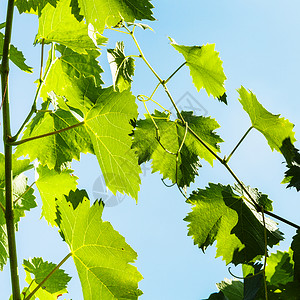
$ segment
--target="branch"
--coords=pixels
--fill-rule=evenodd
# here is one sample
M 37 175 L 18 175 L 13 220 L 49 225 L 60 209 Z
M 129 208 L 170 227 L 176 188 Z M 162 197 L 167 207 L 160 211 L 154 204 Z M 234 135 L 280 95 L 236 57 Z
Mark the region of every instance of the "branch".
M 55 272 L 55 271 L 59 269 L 62 264 L 72 255 L 71 251 L 67 256 L 65 256 L 59 264 L 57 264 L 55 268 L 41 281 L 38 285 L 24 300 L 29 300 L 42 286 Z
M 14 5 L 14 0 L 8 0 L 6 20 L 5 33 L 2 56 L 1 77 L 3 108 L 3 133 L 4 143 L 5 165 L 5 195 L 6 205 L 5 214 L 7 230 L 8 246 L 10 265 L 10 269 L 12 288 L 12 294 L 13 300 L 21 300 L 18 270 L 17 255 L 15 235 L 15 230 L 13 206 L 12 181 L 12 147 L 8 143 L 9 138 L 11 137 L 10 118 L 9 100 L 8 93 L 9 56 L 10 44 L 11 40 Z
M 47 133 L 40 135 L 32 137 L 27 138 L 19 141 L 14 142 L 10 142 L 10 145 L 14 146 L 18 145 L 34 140 L 49 136 L 58 134 L 62 132 L 67 131 L 80 126 L 84 124 L 85 123 L 84 121 L 73 125 L 66 128 L 61 129 L 53 132 Z

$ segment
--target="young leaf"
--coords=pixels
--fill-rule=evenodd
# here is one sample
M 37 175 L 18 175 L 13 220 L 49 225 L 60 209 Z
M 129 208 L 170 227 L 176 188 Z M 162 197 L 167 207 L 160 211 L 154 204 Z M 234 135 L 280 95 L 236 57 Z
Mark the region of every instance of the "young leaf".
M 78 0 L 79 5 L 81 14 L 83 14 L 88 24 L 91 23 L 102 34 L 106 24 L 109 28 L 115 26 L 123 19 L 126 21 L 132 22 L 135 20 L 143 20 L 141 19 L 155 20 L 152 15 L 152 11 L 153 5 L 147 0 L 133 0 L 129 2 L 128 1 L 116 0 L 112 2 L 105 0 Z
M 122 193 L 127 193 L 137 200 L 137 194 L 139 190 L 140 179 L 139 174 L 141 170 L 138 164 L 136 156 L 131 148 L 132 140 L 129 135 L 133 129 L 129 121 L 137 118 L 137 106 L 133 95 L 127 90 L 121 93 L 113 91 L 113 87 L 99 91 L 99 97 L 95 105 L 87 114 L 85 120 L 85 126 L 90 135 L 98 161 L 102 171 L 107 186 L 114 194 L 118 191 Z
M 20 14 L 25 12 L 26 13 L 38 13 L 38 15 L 40 15 L 42 10 L 48 3 L 54 7 L 56 7 L 56 2 L 57 4 L 58 0 L 15 0 L 15 6 L 17 7 Z
M 82 201 L 75 210 L 71 204 L 64 199 L 58 202 L 61 219 L 60 228 L 71 250 L 72 254 L 81 282 L 83 293 L 85 299 L 101 300 L 116 299 L 137 299 L 142 293 L 138 288 L 138 282 L 142 279 L 142 275 L 138 272 L 136 268 L 130 264 L 134 262 L 137 257 L 136 252 L 126 243 L 124 238 L 116 231 L 113 228 L 109 222 L 103 222 L 101 218 L 103 207 L 103 203 L 95 202 L 91 208 L 89 198 L 84 197 Z
M 56 42 L 70 48 L 74 51 L 79 53 L 88 54 L 87 50 L 95 50 L 97 47 L 97 43 L 101 43 L 106 41 L 106 38 L 102 37 L 101 40 L 99 35 L 95 33 L 91 26 L 88 28 L 84 21 L 79 22 L 71 12 L 70 1 L 68 0 L 60 0 L 55 8 L 49 4 L 45 6 L 39 19 L 39 27 L 37 36 L 35 41 L 41 43 L 42 41 L 46 44 L 53 42 Z
M 159 129 L 160 144 L 157 140 L 157 135 L 155 127 L 149 115 L 143 120 L 138 120 L 134 135 L 133 147 L 139 159 L 139 164 L 152 159 L 152 169 L 154 173 L 158 171 L 163 175 L 163 179 L 168 178 L 174 183 L 177 182 L 180 187 L 188 186 L 193 182 L 196 175 L 198 175 L 197 170 L 200 165 L 199 161 L 199 157 L 204 159 L 212 165 L 214 157 L 188 132 L 184 139 L 186 128 L 182 124 L 180 120 L 170 121 L 167 114 L 156 111 L 152 116 Z M 189 125 L 215 152 L 220 152 L 218 144 L 223 140 L 217 135 L 213 131 L 219 127 L 217 122 L 213 119 L 200 116 L 195 116 L 190 112 L 181 112 L 183 118 L 187 121 Z M 184 140 L 184 143 L 178 156 L 178 162 L 175 155 Z
M 126 57 L 124 51 L 124 42 L 116 42 L 116 49 L 107 49 L 107 53 L 108 61 L 109 62 L 112 75 L 114 88 L 121 92 L 127 89 L 131 86 L 132 78 L 134 74 L 134 59 L 131 57 Z
M 16 153 L 19 156 L 24 155 L 24 156 L 28 155 L 31 161 L 37 158 L 42 165 L 46 165 L 51 169 L 60 170 L 61 166 L 67 162 L 71 162 L 73 159 L 80 160 L 80 153 L 93 153 L 93 147 L 90 139 L 85 127 L 82 125 L 63 132 L 24 143 L 17 146 Z M 45 111 L 38 112 L 29 124 L 24 132 L 22 139 L 33 137 L 52 132 L 66 128 L 79 123 L 77 119 L 73 116 L 71 112 L 59 109 L 55 113 L 43 112 Z M 45 102 L 43 106 L 45 108 L 46 104 Z
M 25 58 L 22 52 L 18 50 L 15 46 L 11 45 L 10 48 L 9 57 L 12 62 L 19 68 L 23 71 L 28 73 L 32 73 L 32 67 L 29 67 L 25 62 L 26 59 Z M 2 58 L 3 52 L 2 54 L 4 39 L 4 34 L 0 33 L 0 59 Z
M 293 251 L 294 270 L 294 277 L 295 281 L 300 282 L 300 230 L 298 229 L 296 234 L 293 238 L 292 245 L 291 243 L 291 248 Z
M 281 284 L 285 284 L 293 281 L 294 273 L 294 265 L 292 257 L 292 251 L 286 252 L 277 251 L 276 253 L 273 253 L 268 257 L 267 262 L 268 267 L 267 267 L 265 272 L 267 281 L 268 281 L 270 285 L 278 286 Z
M 192 194 L 187 202 L 193 205 L 192 210 L 185 219 L 189 224 L 189 230 L 188 235 L 193 236 L 194 241 L 203 251 L 216 240 L 217 242 L 217 257 L 221 255 L 227 264 L 231 262 L 235 264 L 251 262 L 250 261 L 259 255 L 263 255 L 265 250 L 264 239 L 264 228 L 261 216 L 255 212 L 253 208 L 244 202 L 238 195 L 234 194 L 230 186 L 217 185 L 210 183 L 208 188 L 204 190 L 199 189 Z M 270 220 L 266 218 L 266 227 L 268 240 L 267 242 L 270 247 L 277 244 L 282 238 L 274 224 Z
M 250 91 L 249 92 L 242 86 L 238 91 L 240 95 L 239 100 L 242 105 L 244 109 L 248 114 L 251 120 L 252 126 L 262 133 L 265 136 L 272 151 L 275 149 L 279 152 L 285 139 L 289 138 L 292 144 L 296 141 L 293 130 L 294 125 L 284 118 L 279 118 L 280 115 L 274 115 L 267 111 L 258 101 L 255 95 Z
M 43 203 L 41 216 L 45 218 L 52 226 L 56 226 L 55 220 L 56 218 L 56 199 L 63 199 L 64 195 L 68 195 L 71 190 L 75 190 L 77 185 L 77 177 L 72 174 L 73 170 L 66 169 L 59 173 L 54 170 L 49 170 L 47 166 L 39 165 L 37 169 L 39 176 L 38 180 L 36 181 L 36 185 L 38 188 Z
M 88 50 L 86 54 L 80 54 L 62 45 L 56 45 L 56 50 L 60 52 L 61 56 L 57 58 L 52 66 L 41 91 L 41 95 L 46 101 L 49 96 L 49 94 L 52 90 L 56 95 L 63 96 L 68 99 L 68 104 L 73 107 L 79 109 L 84 113 L 91 108 L 94 103 L 90 101 L 89 95 L 94 93 L 95 86 L 100 86 L 103 82 L 100 75 L 103 71 L 97 60 L 100 54 L 99 50 Z
M 28 260 L 23 259 L 23 266 L 26 272 L 26 273 L 30 273 L 34 275 L 34 283 L 40 284 L 51 271 L 53 271 L 56 266 L 56 264 L 49 262 L 45 261 L 40 257 L 35 257 Z M 65 271 L 61 269 L 57 269 L 47 280 L 43 285 L 41 289 L 48 292 L 48 293 L 53 294 L 60 292 L 61 293 L 67 293 L 66 287 L 71 278 Z
M 203 46 L 187 46 L 179 45 L 171 38 L 171 44 L 177 51 L 183 55 L 185 59 L 190 70 L 191 77 L 193 78 L 193 82 L 198 91 L 203 88 L 207 91 L 208 96 L 213 95 L 213 97 L 217 98 L 222 102 L 226 103 L 226 97 L 224 98 L 225 89 L 224 84 L 226 77 L 223 70 L 222 63 L 221 59 L 219 57 L 219 53 L 214 49 L 216 45 L 212 44 L 208 44 Z

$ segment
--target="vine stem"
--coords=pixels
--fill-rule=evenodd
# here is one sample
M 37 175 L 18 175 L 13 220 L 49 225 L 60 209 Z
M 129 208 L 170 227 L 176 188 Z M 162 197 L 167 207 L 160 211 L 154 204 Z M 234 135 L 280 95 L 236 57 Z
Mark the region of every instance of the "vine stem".
M 47 133 L 40 135 L 28 138 L 18 141 L 14 142 L 10 142 L 10 145 L 14 146 L 18 145 L 34 140 L 49 136 L 54 135 L 61 133 L 65 131 L 67 131 L 80 126 L 84 124 L 85 123 L 84 121 L 79 123 L 78 123 L 68 127 L 55 131 L 48 133 Z
M 235 174 L 231 169 L 227 163 L 229 159 L 223 159 L 208 146 L 191 128 L 187 123 L 181 114 L 175 102 L 166 85 L 166 81 L 168 81 L 186 64 L 183 64 L 176 69 L 167 80 L 162 80 L 156 72 L 152 67 L 145 57 L 135 37 L 133 32 L 131 32 L 124 24 L 124 26 L 133 39 L 141 55 L 141 57 L 149 68 L 159 81 L 159 83 L 163 86 L 165 91 L 183 124 L 187 126 L 189 132 L 195 137 L 197 141 L 205 147 L 228 171 L 240 186 L 249 198 L 249 200 L 246 198 L 255 208 L 258 212 L 262 212 L 262 208 L 258 204 L 241 181 Z M 300 229 L 300 226 L 296 224 L 269 211 L 264 211 L 264 213 L 269 215 L 276 219 L 277 219 L 295 228 Z M 234 149 L 229 156 L 229 158 L 231 157 L 238 147 L 248 134 L 252 128 L 251 126 Z
M 15 234 L 14 214 L 13 207 L 12 178 L 13 180 L 12 165 L 12 147 L 8 142 L 9 138 L 11 138 L 10 117 L 9 99 L 8 92 L 9 58 L 10 44 L 11 40 L 14 5 L 14 0 L 8 0 L 7 5 L 7 10 L 5 32 L 4 42 L 3 47 L 1 80 L 3 104 L 3 135 L 4 143 L 5 165 L 5 198 L 6 202 L 5 215 L 7 229 L 8 247 L 10 264 L 10 268 L 13 300 L 21 300 L 19 279 L 17 257 Z
M 28 300 L 34 296 L 34 295 L 43 285 L 60 267 L 61 266 L 65 263 L 70 256 L 72 256 L 72 252 L 71 252 L 63 258 L 60 263 L 56 265 L 54 269 L 41 281 L 38 285 L 24 300 Z

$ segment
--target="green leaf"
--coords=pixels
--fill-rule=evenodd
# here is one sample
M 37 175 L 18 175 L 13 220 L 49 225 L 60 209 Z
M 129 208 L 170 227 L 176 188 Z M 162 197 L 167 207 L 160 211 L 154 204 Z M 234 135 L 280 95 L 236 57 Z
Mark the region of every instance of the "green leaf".
M 18 156 L 14 154 L 12 158 L 12 164 L 13 178 L 24 172 L 33 168 L 33 165 L 30 164 L 30 160 L 28 159 L 22 159 L 18 160 Z M 5 178 L 5 157 L 3 153 L 0 153 L 0 186 L 4 186 Z
M 0 271 L 3 271 L 3 268 L 6 263 L 9 256 L 8 251 L 8 242 L 6 226 L 5 224 L 0 224 Z M 1 210 L 0 211 L 0 215 L 5 213 Z
M 112 87 L 99 91 L 99 97 L 95 105 L 87 114 L 85 120 L 85 125 L 90 135 L 98 161 L 100 166 L 107 186 L 114 194 L 118 191 L 122 193 L 127 193 L 137 200 L 137 194 L 139 190 L 140 179 L 139 174 L 141 170 L 139 166 L 133 150 L 131 149 L 132 139 L 129 135 L 132 131 L 130 120 L 137 118 L 137 107 L 134 96 L 127 90 L 120 93 L 114 91 Z
M 79 5 L 81 13 L 85 17 L 87 24 L 91 23 L 102 34 L 106 24 L 109 28 L 115 26 L 123 19 L 127 22 L 134 22 L 134 20 L 143 20 L 141 19 L 155 20 L 152 15 L 152 11 L 153 5 L 147 0 L 133 0 L 129 1 L 115 0 L 78 0 Z
M 80 110 L 84 113 L 92 107 L 95 101 L 91 103 L 92 96 L 95 92 L 94 86 L 100 86 L 103 82 L 100 75 L 103 71 L 97 60 L 100 54 L 99 50 L 88 50 L 86 55 L 84 54 L 79 54 L 66 47 L 60 45 L 56 45 L 56 50 L 60 52 L 61 56 L 56 59 L 52 66 L 41 91 L 41 95 L 46 101 L 51 91 L 52 91 L 59 96 L 64 96 L 67 100 L 69 105 Z
M 152 159 L 152 167 L 154 173 L 158 171 L 163 175 L 163 179 L 168 178 L 174 183 L 177 182 L 180 187 L 188 186 L 193 182 L 196 175 L 198 176 L 197 169 L 200 165 L 199 158 L 203 158 L 212 165 L 215 157 L 188 132 L 185 139 L 184 138 L 186 129 L 178 118 L 176 121 L 170 121 L 167 114 L 156 111 L 152 116 L 159 129 L 160 143 L 157 140 L 157 135 L 155 127 L 151 118 L 147 114 L 145 120 L 138 120 L 136 128 L 134 132 L 134 138 L 133 147 L 139 159 L 140 164 Z M 219 127 L 218 123 L 213 119 L 200 116 L 195 116 L 190 112 L 182 112 L 182 115 L 194 132 L 216 152 L 220 152 L 218 143 L 224 141 L 213 131 Z M 185 141 L 178 156 L 178 160 L 176 164 L 176 154 L 184 139 Z
M 171 38 L 171 44 L 177 51 L 183 55 L 190 70 L 191 77 L 193 78 L 193 82 L 198 91 L 203 88 L 207 91 L 208 96 L 212 95 L 220 100 L 226 103 L 224 100 L 224 95 L 225 91 L 224 84 L 226 77 L 223 70 L 222 63 L 221 59 L 219 57 L 219 53 L 214 49 L 216 44 L 209 44 L 202 46 L 187 46 L 179 45 Z
M 56 264 L 49 262 L 45 261 L 40 257 L 35 257 L 28 260 L 23 260 L 23 266 L 26 272 L 28 272 L 34 275 L 34 283 L 40 284 L 47 276 L 52 271 L 56 268 Z M 67 285 L 71 278 L 65 271 L 61 269 L 57 269 L 47 280 L 43 285 L 42 289 L 47 291 L 49 293 L 53 294 L 59 292 L 66 291 Z
M 107 49 L 107 53 L 108 61 L 109 62 L 112 75 L 114 88 L 121 92 L 131 87 L 132 77 L 134 74 L 134 59 L 131 57 L 125 56 L 124 49 L 124 42 L 116 42 L 116 49 Z
M 221 255 L 227 264 L 231 262 L 236 265 L 240 263 L 245 263 L 249 262 L 259 255 L 263 255 L 265 250 L 264 239 L 264 228 L 262 218 L 248 203 L 243 201 L 238 195 L 234 194 L 230 186 L 217 185 L 210 183 L 208 187 L 204 190 L 200 189 L 192 193 L 187 202 L 193 205 L 192 210 L 185 219 L 188 223 L 189 230 L 187 234 L 193 237 L 195 243 L 204 251 L 210 245 L 217 241 L 217 257 Z M 265 217 L 267 230 L 268 245 L 272 246 L 278 243 L 282 238 L 273 222 L 269 219 Z
M 254 201 L 260 206 L 264 208 L 265 210 L 269 211 L 273 211 L 273 207 L 272 205 L 273 201 L 268 198 L 268 195 L 264 194 L 261 193 L 257 188 L 253 188 L 249 186 L 244 186 Z M 234 186 L 234 190 L 238 192 L 243 198 L 249 200 L 247 201 L 251 202 L 251 197 L 250 199 L 248 195 L 239 185 L 235 184 Z
M 143 278 L 135 267 L 130 264 L 136 260 L 137 256 L 136 252 L 126 243 L 124 238 L 116 231 L 113 228 L 109 222 L 103 222 L 101 218 L 103 210 L 103 204 L 96 201 L 91 208 L 89 198 L 84 197 L 75 210 L 71 204 L 65 200 L 58 201 L 61 218 L 60 228 L 71 250 L 82 286 L 84 298 L 96 300 L 121 299 L 137 299 L 142 293 L 138 288 L 138 282 Z
M 235 280 L 224 279 L 226 280 L 216 284 L 218 288 L 225 296 L 226 297 L 231 300 L 243 300 L 244 298 L 244 286 L 242 282 Z
M 79 22 L 71 12 L 70 1 L 68 0 L 62 0 L 58 2 L 56 9 L 50 3 L 45 6 L 39 19 L 39 27 L 35 42 L 49 44 L 47 43 L 55 42 L 63 45 L 79 53 L 88 54 L 87 50 L 96 50 L 99 37 L 90 24 L 89 28 L 84 21 Z M 101 42 L 105 42 L 106 38 L 102 38 Z
M 17 7 L 20 14 L 25 12 L 26 13 L 38 13 L 38 15 L 40 15 L 42 10 L 48 3 L 54 7 L 56 7 L 56 2 L 57 4 L 58 0 L 15 0 L 15 6 Z
M 300 191 L 300 155 L 299 151 L 291 142 L 290 138 L 286 138 L 288 139 L 285 139 L 280 150 L 284 156 L 286 160 L 288 169 L 285 173 L 285 177 L 282 183 L 289 183 L 287 187 L 287 188 L 294 187 L 299 191 Z
M 281 152 L 281 148 L 285 139 L 289 138 L 292 144 L 296 141 L 293 130 L 294 125 L 284 118 L 279 118 L 280 115 L 274 115 L 267 111 L 258 101 L 255 95 L 250 91 L 249 92 L 242 86 L 238 91 L 240 95 L 239 101 L 242 105 L 244 109 L 248 114 L 251 120 L 252 126 L 262 133 L 266 138 L 271 149 Z
M 294 271 L 293 273 L 294 266 L 292 258 L 292 251 L 286 252 L 277 251 L 276 253 L 272 253 L 268 258 L 267 261 L 267 267 L 265 272 L 267 281 L 272 285 L 274 286 L 278 286 L 281 284 L 283 285 L 289 282 L 293 282 Z
M 52 226 L 57 226 L 55 221 L 56 217 L 56 200 L 64 199 L 64 195 L 68 195 L 71 190 L 75 190 L 77 185 L 76 181 L 78 178 L 72 174 L 73 172 L 72 170 L 66 169 L 59 173 L 54 170 L 49 170 L 47 166 L 38 165 L 37 170 L 39 177 L 36 182 L 36 186 L 38 187 L 43 204 L 42 208 L 42 212 L 41 216 L 45 218 Z
M 293 238 L 292 245 L 291 243 L 291 248 L 293 251 L 294 270 L 294 277 L 295 281 L 300 282 L 300 230 L 298 229 L 296 234 Z
M 80 160 L 80 153 L 93 153 L 93 148 L 88 133 L 83 125 L 60 133 L 34 140 L 18 145 L 16 152 L 18 156 L 24 155 L 24 156 L 28 155 L 31 161 L 37 158 L 42 165 L 46 165 L 51 169 L 60 170 L 61 166 L 68 162 L 71 162 L 73 159 Z M 22 139 L 33 137 L 63 129 L 79 123 L 77 119 L 73 116 L 71 112 L 59 109 L 55 113 L 51 113 L 43 111 L 37 113 L 36 115 L 28 125 L 23 135 Z M 46 103 L 41 107 L 46 109 Z
M 10 44 L 9 58 L 15 65 L 23 71 L 27 72 L 28 73 L 32 73 L 32 67 L 29 67 L 25 62 L 26 59 L 25 58 L 22 52 L 18 50 L 15 46 L 11 45 Z M 2 59 L 3 53 L 2 54 L 3 49 L 4 39 L 4 34 L 0 33 L 0 59 Z

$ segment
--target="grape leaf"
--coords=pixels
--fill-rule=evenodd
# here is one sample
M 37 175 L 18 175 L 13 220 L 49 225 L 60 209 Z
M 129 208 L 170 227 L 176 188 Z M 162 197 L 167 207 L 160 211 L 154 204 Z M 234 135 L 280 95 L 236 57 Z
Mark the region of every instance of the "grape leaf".
M 44 216 L 48 223 L 49 223 L 53 226 L 57 226 L 55 221 L 56 217 L 56 200 L 64 198 L 64 195 L 68 195 L 71 190 L 75 190 L 77 185 L 76 181 L 78 178 L 72 174 L 73 170 L 66 169 L 59 173 L 54 170 L 51 170 L 46 166 L 39 165 L 37 169 L 39 176 L 38 180 L 36 181 L 36 185 L 38 188 L 43 203 L 41 216 Z
M 300 280 L 300 230 L 298 229 L 296 234 L 293 238 L 292 245 L 291 243 L 291 248 L 293 251 L 294 270 L 294 278 L 296 282 L 297 280 L 299 284 Z
M 136 252 L 126 243 L 124 238 L 116 231 L 113 228 L 109 222 L 103 222 L 101 218 L 103 210 L 103 204 L 96 201 L 91 208 L 89 198 L 84 197 L 82 201 L 75 210 L 71 204 L 64 199 L 58 202 L 61 219 L 60 228 L 71 250 L 74 261 L 81 281 L 83 293 L 85 299 L 103 300 L 114 299 L 137 299 L 142 293 L 138 288 L 138 283 L 142 278 L 141 274 L 130 263 L 134 262 L 137 257 Z
M 54 7 L 56 7 L 56 2 L 57 4 L 58 0 L 15 0 L 15 6 L 17 7 L 20 14 L 25 12 L 26 13 L 38 13 L 38 15 L 40 15 L 42 10 L 48 3 Z
M 98 161 L 100 166 L 107 186 L 114 194 L 118 191 L 122 193 L 127 193 L 137 200 L 137 194 L 139 189 L 140 179 L 139 174 L 141 170 L 139 166 L 133 150 L 131 149 L 132 139 L 129 135 L 133 129 L 129 120 L 137 118 L 137 106 L 133 95 L 127 90 L 120 93 L 114 91 L 113 88 L 107 88 L 99 91 L 99 97 L 95 105 L 87 114 L 85 118 L 85 126 L 90 135 Z
M 299 191 L 300 191 L 300 155 L 299 151 L 291 142 L 290 138 L 286 138 L 288 139 L 285 139 L 280 150 L 284 156 L 286 160 L 288 169 L 285 173 L 285 177 L 282 183 L 289 183 L 287 187 L 287 188 L 294 187 Z
M 222 102 L 226 103 L 226 97 L 224 98 L 225 89 L 224 84 L 226 77 L 223 70 L 222 63 L 221 59 L 219 57 L 219 53 L 214 49 L 216 44 L 209 44 L 202 46 L 187 46 L 179 45 L 171 38 L 171 44 L 177 51 L 183 55 L 190 70 L 191 77 L 193 78 L 193 82 L 198 91 L 203 88 L 207 91 L 208 96 L 213 95 L 213 97 L 217 98 Z
M 79 5 L 81 13 L 83 14 L 88 24 L 91 23 L 102 34 L 106 24 L 109 28 L 115 26 L 123 19 L 126 21 L 143 20 L 141 19 L 155 20 L 152 15 L 152 11 L 153 5 L 147 0 L 135 0 L 129 1 L 113 0 L 78 0 Z
M 71 12 L 70 1 L 68 0 L 60 0 L 55 8 L 49 4 L 45 6 L 39 19 L 39 27 L 35 42 L 43 43 L 47 44 L 52 42 L 56 42 L 70 48 L 74 51 L 80 53 L 87 54 L 87 50 L 96 50 L 98 42 L 100 44 L 107 40 L 95 32 L 92 26 L 87 26 L 83 21 L 79 22 Z
M 244 286 L 242 282 L 235 280 L 230 280 L 225 278 L 225 280 L 220 283 L 218 283 L 216 284 L 218 288 L 225 296 L 226 297 L 231 300 L 243 300 L 244 298 Z
M 13 178 L 13 201 L 14 217 L 14 221 L 16 225 L 16 229 L 18 229 L 18 223 L 21 218 L 25 216 L 25 211 L 29 211 L 31 209 L 36 207 L 37 205 L 35 201 L 35 197 L 33 194 L 34 190 L 26 184 L 28 179 L 23 173 Z M 3 183 L 0 187 L 0 204 L 5 208 L 6 204 L 5 199 L 5 188 Z M 4 224 L 6 223 L 4 214 L 0 213 L 0 224 Z
M 133 147 L 139 159 L 140 164 L 152 159 L 152 169 L 154 173 L 158 171 L 163 175 L 163 179 L 168 178 L 174 183 L 177 182 L 180 187 L 188 186 L 193 182 L 196 175 L 198 176 L 197 169 L 200 165 L 199 161 L 199 157 L 204 159 L 212 165 L 214 156 L 210 153 L 188 132 L 185 139 L 184 139 L 186 128 L 179 119 L 175 121 L 170 121 L 167 114 L 156 111 L 152 116 L 159 129 L 160 143 L 156 139 L 156 132 L 154 124 L 149 115 L 146 115 L 146 119 L 137 121 L 137 126 L 134 132 L 134 138 Z M 213 131 L 219 127 L 217 122 L 213 119 L 200 116 L 195 116 L 190 112 L 181 112 L 183 118 L 187 121 L 189 125 L 214 151 L 219 152 L 219 146 L 216 144 L 223 140 L 217 135 Z M 184 143 L 178 156 L 178 161 L 176 165 L 176 154 L 184 140 Z M 168 150 L 166 152 L 163 147 Z
M 253 127 L 259 131 L 265 136 L 272 151 L 275 149 L 279 152 L 285 139 L 289 138 L 293 144 L 295 141 L 293 129 L 294 125 L 284 118 L 279 118 L 280 115 L 274 115 L 267 111 L 258 101 L 255 95 L 250 91 L 249 92 L 242 86 L 238 91 L 240 96 L 239 100 L 242 105 L 244 109 L 248 114 L 250 118 Z
M 49 262 L 45 261 L 40 257 L 35 257 L 28 260 L 23 259 L 23 266 L 26 272 L 28 272 L 34 275 L 34 283 L 40 284 L 51 271 L 53 271 L 56 266 L 56 264 Z M 42 289 L 52 294 L 59 292 L 66 291 L 67 285 L 71 278 L 65 271 L 61 269 L 57 269 L 47 280 L 43 285 Z
M 79 161 L 81 152 L 86 153 L 93 153 L 93 148 L 88 133 L 83 125 L 60 133 L 42 138 L 42 142 L 38 139 L 34 140 L 18 145 L 16 151 L 18 156 L 24 155 L 25 156 L 28 154 L 31 161 L 37 158 L 41 164 L 46 165 L 51 169 L 61 170 L 60 169 L 62 165 L 75 159 Z M 28 125 L 23 135 L 22 139 L 33 137 L 63 129 L 79 123 L 77 119 L 73 116 L 71 112 L 59 109 L 55 113 L 51 113 L 43 111 L 37 113 L 36 115 Z M 46 101 L 41 108 L 45 108 L 47 104 Z
M 279 284 L 285 284 L 293 281 L 293 279 L 294 271 L 293 273 L 294 265 L 292 257 L 292 251 L 286 252 L 277 251 L 276 253 L 273 253 L 268 257 L 267 262 L 268 267 L 267 267 L 265 272 L 267 281 L 272 285 L 277 286 L 279 286 Z
M 256 257 L 264 254 L 264 228 L 261 216 L 257 213 L 249 206 L 238 195 L 234 194 L 230 186 L 217 185 L 210 183 L 208 187 L 204 190 L 198 189 L 198 191 L 194 191 L 187 201 L 189 203 L 193 205 L 192 210 L 185 219 L 188 223 L 189 230 L 187 234 L 193 237 L 194 241 L 203 251 L 216 240 L 217 242 L 217 257 L 221 255 L 227 264 L 231 262 L 236 265 L 240 263 L 247 263 Z M 267 218 L 265 218 L 267 231 L 268 245 L 272 246 L 278 243 L 282 238 L 275 225 Z
M 14 154 L 13 155 L 12 160 L 12 164 L 13 178 L 24 172 L 33 168 L 33 165 L 30 164 L 30 160 L 28 159 L 24 159 L 18 160 L 18 156 Z M 0 186 L 4 186 L 5 178 L 5 157 L 3 153 L 0 153 Z
M 57 95 L 66 97 L 70 106 L 77 108 L 84 112 L 90 109 L 94 103 L 90 102 L 86 94 L 90 94 L 94 93 L 94 86 L 100 86 L 103 82 L 100 75 L 103 71 L 97 60 L 100 54 L 99 50 L 88 50 L 86 55 L 84 54 L 79 54 L 64 46 L 60 45 L 56 45 L 56 50 L 60 52 L 61 56 L 56 59 L 51 68 L 41 91 L 41 95 L 45 101 L 48 97 L 50 92 L 52 91 Z
M 254 201 L 260 206 L 264 208 L 265 210 L 269 211 L 273 211 L 273 207 L 272 205 L 273 201 L 268 198 L 268 195 L 261 193 L 257 188 L 253 188 L 249 186 L 245 186 L 244 184 L 244 186 L 247 190 L 251 196 Z M 251 202 L 251 200 L 247 194 L 239 185 L 235 184 L 234 186 L 234 190 L 238 192 L 244 199 L 248 199 L 249 202 Z
M 29 67 L 25 62 L 26 59 L 25 58 L 22 52 L 17 49 L 14 45 L 10 45 L 9 55 L 9 59 L 19 68 L 23 71 L 27 72 L 28 73 L 32 73 L 32 67 Z M 4 35 L 5 34 L 0 33 L 0 59 L 2 59 L 3 53 Z
M 134 59 L 131 57 L 125 56 L 124 49 L 124 42 L 116 42 L 116 49 L 107 49 L 107 53 L 108 61 L 109 62 L 112 75 L 114 88 L 121 92 L 131 87 L 132 77 L 134 74 Z

